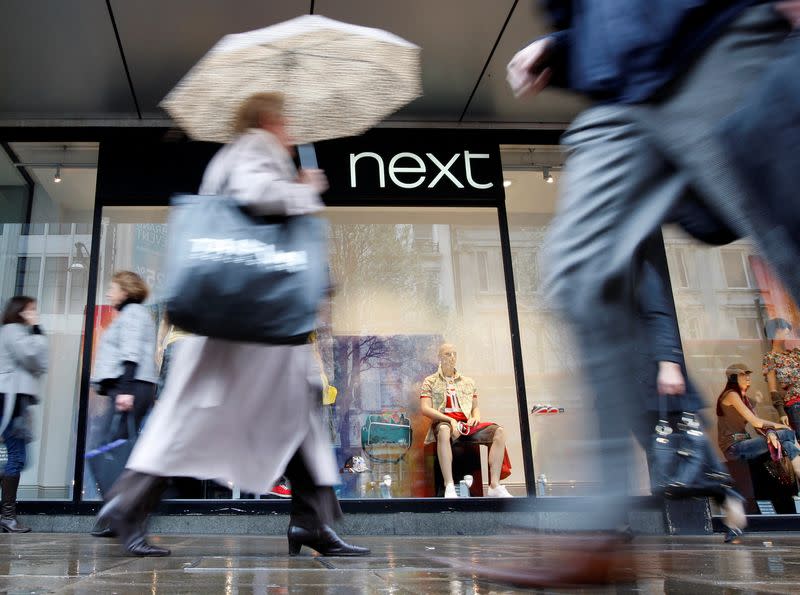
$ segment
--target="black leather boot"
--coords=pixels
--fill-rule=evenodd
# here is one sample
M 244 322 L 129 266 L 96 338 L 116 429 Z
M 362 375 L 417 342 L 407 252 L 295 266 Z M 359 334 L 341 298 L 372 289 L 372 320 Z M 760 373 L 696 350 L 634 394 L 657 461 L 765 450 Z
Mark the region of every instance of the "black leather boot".
M 92 536 L 100 538 L 112 538 L 117 537 L 116 532 L 109 526 L 103 523 L 98 519 L 97 519 L 93 527 L 90 532 Z
M 98 515 L 96 526 L 107 527 L 115 532 L 128 554 L 136 556 L 161 557 L 170 555 L 170 550 L 152 545 L 147 541 L 145 527 L 147 518 L 158 499 L 155 494 L 160 495 L 165 483 L 164 478 L 135 472 L 125 471 L 113 488 L 109 501 L 103 506 Z
M 2 498 L 0 501 L 0 531 L 12 533 L 22 533 L 31 532 L 30 528 L 25 526 L 18 522 L 16 515 L 17 491 L 20 479 L 20 476 L 3 476 L 0 482 L 2 493 Z
M 287 534 L 289 546 L 289 556 L 296 556 L 304 545 L 316 551 L 323 556 L 346 556 L 353 557 L 370 555 L 370 549 L 352 545 L 345 542 L 339 537 L 331 527 L 324 525 L 315 529 L 308 529 L 295 525 L 290 525 Z

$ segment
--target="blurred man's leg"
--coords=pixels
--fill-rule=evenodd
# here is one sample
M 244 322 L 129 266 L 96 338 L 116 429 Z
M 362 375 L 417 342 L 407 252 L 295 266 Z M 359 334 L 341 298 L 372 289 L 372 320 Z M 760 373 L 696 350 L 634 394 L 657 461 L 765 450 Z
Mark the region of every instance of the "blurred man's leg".
M 577 119 L 563 139 L 570 152 L 566 166 L 559 207 L 547 243 L 549 275 L 548 290 L 554 306 L 561 309 L 572 326 L 583 365 L 587 388 L 596 399 L 599 440 L 586 444 L 588 457 L 596 457 L 603 487 L 596 496 L 594 520 L 603 528 L 611 530 L 627 521 L 624 497 L 628 490 L 631 459 L 631 417 L 640 413 L 643 403 L 631 364 L 636 361 L 642 338 L 634 297 L 634 277 L 639 264 L 638 251 L 651 233 L 667 218 L 668 212 L 685 191 L 685 178 L 670 168 L 631 117 L 631 108 L 620 106 L 603 106 L 587 110 Z

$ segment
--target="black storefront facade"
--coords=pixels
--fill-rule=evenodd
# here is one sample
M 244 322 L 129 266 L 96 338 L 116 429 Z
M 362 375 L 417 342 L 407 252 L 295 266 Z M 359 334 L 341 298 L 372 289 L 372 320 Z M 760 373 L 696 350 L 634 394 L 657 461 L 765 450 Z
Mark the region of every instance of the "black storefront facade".
M 557 512 L 565 501 L 591 493 L 600 479 L 564 436 L 593 432 L 591 411 L 576 373 L 574 352 L 563 324 L 542 298 L 540 254 L 553 211 L 563 157 L 557 147 L 559 130 L 385 128 L 357 137 L 300 148 L 298 161 L 325 169 L 332 186 L 325 197 L 331 232 L 331 265 L 339 288 L 319 331 L 321 359 L 334 393 L 321 400 L 340 466 L 362 456 L 369 471 L 343 474 L 339 494 L 346 514 L 480 512 L 524 518 L 528 511 Z M 131 269 L 143 276 L 158 297 L 169 200 L 175 194 L 196 192 L 205 166 L 218 146 L 191 142 L 174 130 L 159 128 L 0 128 L 0 142 L 12 172 L 3 179 L 4 295 L 31 293 L 42 303 L 44 325 L 53 334 L 53 357 L 61 361 L 51 373 L 38 425 L 40 439 L 21 491 L 21 513 L 90 515 L 98 509 L 99 496 L 82 457 L 98 438 L 93 424 L 102 406 L 88 383 L 97 338 L 111 318 L 102 294 L 114 270 Z M 475 497 L 447 500 L 437 496 L 435 450 L 423 443 L 427 427 L 417 407 L 420 382 L 436 370 L 436 349 L 444 340 L 458 346 L 459 370 L 477 381 L 483 419 L 499 422 L 507 431 L 511 473 L 504 481 L 516 498 L 509 500 Z M 759 319 L 743 309 L 757 289 L 746 245 L 743 253 L 700 258 L 683 237 L 666 232 L 659 245 L 665 279 L 671 281 L 690 367 L 705 375 L 731 357 L 754 360 L 764 338 L 747 334 Z M 288 501 L 240 492 L 236 487 L 196 483 L 163 504 L 162 513 L 269 515 L 288 512 Z M 642 455 L 631 491 L 631 506 L 648 530 L 703 532 L 710 526 L 704 502 L 668 506 L 650 495 Z M 696 320 L 696 294 L 710 296 L 732 309 L 741 340 L 735 346 L 723 332 L 709 354 L 709 330 Z M 366 417 L 374 415 L 411 420 L 408 444 L 382 449 L 362 440 Z M 462 470 L 474 471 L 477 495 L 487 481 L 485 448 L 482 454 L 466 454 Z M 791 528 L 794 517 L 762 515 L 753 518 L 758 527 Z M 712 277 L 728 280 L 711 292 L 701 284 Z M 703 388 L 710 396 L 720 382 L 710 376 Z M 744 266 L 744 282 L 736 276 L 736 255 Z M 380 485 L 390 476 L 389 500 Z M 155 299 L 152 305 L 154 316 L 161 315 Z

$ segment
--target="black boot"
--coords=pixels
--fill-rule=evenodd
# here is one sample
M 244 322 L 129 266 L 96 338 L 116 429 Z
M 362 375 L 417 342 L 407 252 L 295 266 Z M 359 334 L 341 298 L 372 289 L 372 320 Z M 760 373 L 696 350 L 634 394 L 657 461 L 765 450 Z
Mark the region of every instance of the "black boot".
M 117 537 L 116 532 L 109 526 L 103 523 L 98 519 L 97 519 L 93 527 L 90 532 L 92 536 L 100 538 L 112 538 Z
M 147 518 L 158 500 L 165 485 L 164 478 L 126 470 L 113 486 L 107 502 L 99 512 L 96 525 L 109 528 L 116 533 L 128 554 L 138 556 L 160 557 L 170 555 L 170 550 L 152 545 L 147 541 L 145 527 Z
M 331 527 L 324 525 L 315 529 L 309 529 L 296 525 L 290 525 L 287 534 L 289 545 L 289 556 L 296 556 L 304 545 L 312 549 L 324 556 L 365 556 L 370 554 L 370 549 L 352 545 L 345 542 L 339 537 Z
M 30 532 L 31 529 L 19 523 L 16 517 L 16 499 L 20 476 L 3 476 L 0 482 L 2 489 L 2 500 L 0 500 L 0 531 L 12 533 L 23 533 Z

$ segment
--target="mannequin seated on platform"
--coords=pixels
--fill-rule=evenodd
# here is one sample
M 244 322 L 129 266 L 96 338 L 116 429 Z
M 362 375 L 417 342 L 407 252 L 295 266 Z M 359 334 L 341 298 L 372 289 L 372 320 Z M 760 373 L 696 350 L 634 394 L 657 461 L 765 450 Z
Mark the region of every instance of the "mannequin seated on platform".
M 453 344 L 442 344 L 439 350 L 439 370 L 424 380 L 420 394 L 422 414 L 433 421 L 425 440 L 425 445 L 436 441 L 438 459 L 445 485 L 444 498 L 458 498 L 454 483 L 452 465 L 452 444 L 457 441 L 463 443 L 484 444 L 489 447 L 488 460 L 490 481 L 487 496 L 492 497 L 512 497 L 504 486 L 500 484 L 501 473 L 505 468 L 506 476 L 511 472 L 505 447 L 506 441 L 504 429 L 495 423 L 481 422 L 476 386 L 473 380 L 458 373 L 455 367 L 457 354 Z

